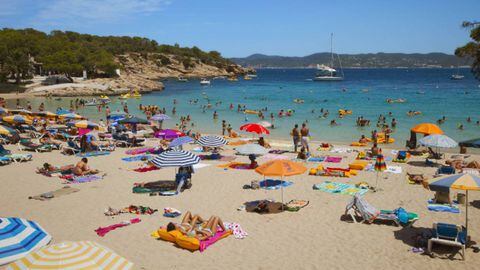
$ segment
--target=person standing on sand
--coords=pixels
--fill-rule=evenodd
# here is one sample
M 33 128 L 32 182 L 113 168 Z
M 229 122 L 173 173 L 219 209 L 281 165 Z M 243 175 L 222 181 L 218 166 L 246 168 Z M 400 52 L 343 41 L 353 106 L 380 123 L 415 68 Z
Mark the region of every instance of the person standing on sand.
M 300 140 L 300 134 L 298 128 L 298 124 L 295 124 L 294 127 L 291 132 L 291 135 L 293 139 L 294 148 L 294 152 L 297 152 L 298 144 Z
M 301 138 L 301 145 L 306 149 L 308 153 L 310 152 L 309 149 L 309 139 L 310 133 L 309 135 L 309 130 L 306 123 L 303 123 L 302 125 L 302 129 L 300 130 Z
M 222 136 L 225 136 L 225 132 L 226 132 L 227 125 L 225 120 L 222 120 Z

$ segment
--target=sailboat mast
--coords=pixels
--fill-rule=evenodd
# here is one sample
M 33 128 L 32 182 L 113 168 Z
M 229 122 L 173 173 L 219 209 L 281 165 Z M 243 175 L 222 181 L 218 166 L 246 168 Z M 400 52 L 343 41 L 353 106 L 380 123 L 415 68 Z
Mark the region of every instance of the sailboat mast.
M 333 33 L 331 33 L 331 60 L 330 67 L 333 68 L 334 59 L 333 54 Z

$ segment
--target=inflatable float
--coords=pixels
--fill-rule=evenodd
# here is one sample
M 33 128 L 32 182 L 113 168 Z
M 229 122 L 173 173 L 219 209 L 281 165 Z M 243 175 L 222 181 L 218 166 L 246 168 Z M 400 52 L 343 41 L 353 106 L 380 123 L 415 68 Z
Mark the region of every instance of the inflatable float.
M 250 110 L 245 110 L 244 113 L 247 114 L 258 114 L 259 112 L 260 111 Z

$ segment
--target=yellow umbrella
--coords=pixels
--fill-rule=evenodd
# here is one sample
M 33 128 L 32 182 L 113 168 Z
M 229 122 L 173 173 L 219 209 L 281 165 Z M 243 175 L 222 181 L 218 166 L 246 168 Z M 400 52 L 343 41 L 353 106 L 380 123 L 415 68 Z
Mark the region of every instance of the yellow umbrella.
M 12 129 L 2 125 L 0 125 L 0 134 L 3 135 L 9 135 L 13 133 L 14 133 L 16 132 Z
M 441 134 L 445 133 L 441 130 L 441 128 L 434 124 L 430 123 L 421 123 L 412 128 L 411 131 L 415 133 L 419 133 L 427 135 L 436 134 Z
M 2 121 L 13 124 L 13 123 L 18 124 L 27 124 L 31 125 L 33 122 L 34 121 L 30 118 L 22 115 L 12 115 L 10 116 L 6 116 L 2 118 Z
M 49 118 L 53 118 L 58 117 L 58 115 L 49 111 L 44 111 L 40 112 L 37 112 L 33 113 L 33 115 L 41 117 Z
M 15 262 L 8 265 L 7 269 L 80 269 L 130 269 L 134 265 L 126 259 L 118 255 L 111 250 L 93 241 L 80 241 L 78 242 L 65 242 L 44 247 L 27 255 L 27 256 Z

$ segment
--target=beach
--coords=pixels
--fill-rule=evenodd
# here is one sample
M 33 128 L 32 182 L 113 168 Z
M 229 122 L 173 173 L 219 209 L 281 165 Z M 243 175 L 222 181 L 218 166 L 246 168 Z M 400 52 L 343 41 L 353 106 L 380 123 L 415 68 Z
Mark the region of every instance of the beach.
M 217 167 L 222 161 L 201 161 L 208 166 L 195 170 L 192 181 L 193 187 L 176 196 L 152 196 L 132 193 L 133 183 L 175 179 L 175 168 L 166 168 L 144 173 L 130 171 L 140 166 L 142 162 L 125 163 L 120 159 L 126 156 L 125 149 L 119 148 L 107 156 L 89 158 L 89 165 L 107 175 L 100 181 L 68 185 L 81 191 L 45 201 L 31 200 L 27 197 L 58 189 L 64 186 L 59 178 L 36 174 L 34 169 L 47 162 L 58 166 L 77 163 L 78 157 L 61 155 L 58 151 L 47 153 L 33 153 L 33 161 L 8 165 L 0 168 L 2 185 L 0 200 L 2 217 L 21 217 L 36 221 L 53 236 L 53 244 L 65 241 L 91 240 L 105 245 L 134 263 L 134 269 L 366 269 L 432 269 L 473 268 L 480 263 L 480 257 L 468 248 L 465 261 L 460 261 L 458 253 L 454 259 L 437 258 L 448 256 L 452 250 L 447 247 L 435 246 L 436 258 L 412 252 L 416 235 L 432 227 L 433 222 L 465 224 L 464 206 L 460 205 L 460 214 L 431 212 L 427 210 L 427 200 L 433 198 L 433 193 L 419 185 L 407 184 L 405 172 L 422 173 L 430 180 L 437 168 L 424 166 L 425 159 L 413 156 L 408 164 L 391 163 L 388 158 L 394 156 L 386 146 L 383 150 L 388 165 L 400 166 L 403 172 L 399 174 L 380 172 L 379 182 L 380 192 L 366 192 L 364 198 L 377 209 L 394 209 L 402 207 L 419 215 L 419 220 L 411 227 L 398 227 L 391 224 L 356 224 L 344 216 L 346 204 L 353 198 L 349 195 L 333 194 L 311 189 L 313 185 L 327 180 L 354 184 L 363 180 L 374 185 L 376 172 L 359 171 L 357 176 L 349 178 L 310 176 L 306 173 L 285 178 L 295 184 L 284 189 L 285 202 L 294 199 L 308 200 L 309 204 L 297 212 L 262 215 L 237 210 L 244 202 L 270 198 L 278 201 L 282 198 L 279 190 L 253 190 L 241 188 L 253 180 L 261 180 L 262 176 L 251 170 L 227 170 Z M 181 218 L 167 218 L 162 216 L 164 207 L 173 207 L 183 212 L 190 211 L 205 218 L 215 215 L 221 217 L 223 222 L 238 222 L 249 235 L 243 239 L 236 239 L 231 236 L 216 243 L 203 252 L 192 252 L 176 247 L 172 243 L 152 238 L 151 233 L 171 221 L 180 222 Z M 480 236 L 480 192 L 471 191 L 469 195 L 469 234 L 475 242 Z M 123 214 L 112 218 L 104 215 L 104 210 L 109 207 L 122 208 L 131 204 L 147 206 L 160 210 L 152 215 Z M 336 164 L 303 162 L 307 168 L 322 166 L 345 167 L 356 158 L 357 152 L 337 153 L 313 151 L 314 154 L 342 157 L 342 161 Z M 100 238 L 94 230 L 101 226 L 105 226 L 138 217 L 143 221 L 111 232 Z M 225 146 L 222 155 L 234 156 L 233 146 Z M 335 144 L 336 148 L 350 148 L 358 151 L 364 149 Z M 248 157 L 237 155 L 235 161 L 247 162 Z M 7 144 L 6 149 L 18 152 L 15 146 Z M 480 156 L 472 155 L 467 160 L 479 160 Z M 191 150 L 196 145 L 186 145 L 185 150 Z M 154 145 L 157 141 L 148 141 L 146 145 Z M 291 142 L 286 141 L 276 145 L 283 145 Z M 295 154 L 285 154 L 292 158 Z

